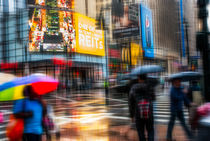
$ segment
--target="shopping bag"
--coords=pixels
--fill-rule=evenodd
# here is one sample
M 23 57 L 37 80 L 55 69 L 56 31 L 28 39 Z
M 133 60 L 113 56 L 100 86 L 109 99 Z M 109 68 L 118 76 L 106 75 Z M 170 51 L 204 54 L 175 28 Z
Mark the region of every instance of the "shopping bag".
M 45 116 L 43 119 L 43 123 L 44 129 L 49 130 L 53 130 L 54 128 L 54 124 L 53 119 L 48 116 Z
M 12 141 L 16 141 L 21 140 L 23 134 L 24 126 L 24 121 L 23 119 L 19 119 L 15 118 L 13 114 L 11 116 L 10 114 L 10 119 L 6 129 L 6 134 L 9 140 Z
M 1 111 L 0 113 L 0 123 L 3 123 L 4 121 L 3 113 Z

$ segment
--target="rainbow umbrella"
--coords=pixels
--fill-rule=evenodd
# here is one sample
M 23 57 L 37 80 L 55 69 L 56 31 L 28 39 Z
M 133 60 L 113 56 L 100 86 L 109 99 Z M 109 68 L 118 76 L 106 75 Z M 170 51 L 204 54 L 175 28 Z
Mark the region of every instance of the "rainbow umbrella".
M 51 77 L 47 76 L 43 74 L 32 74 L 32 75 L 19 78 L 17 78 L 11 81 L 4 83 L 1 85 L 0 86 L 0 101 L 5 101 L 22 99 L 24 98 L 23 94 L 23 90 L 26 85 L 32 85 L 33 90 L 39 95 L 42 95 L 53 91 L 57 89 L 58 85 L 58 81 L 55 79 Z
M 4 83 L 12 80 L 16 78 L 16 76 L 12 74 L 6 73 L 2 73 L 1 71 L 0 76 L 0 85 Z

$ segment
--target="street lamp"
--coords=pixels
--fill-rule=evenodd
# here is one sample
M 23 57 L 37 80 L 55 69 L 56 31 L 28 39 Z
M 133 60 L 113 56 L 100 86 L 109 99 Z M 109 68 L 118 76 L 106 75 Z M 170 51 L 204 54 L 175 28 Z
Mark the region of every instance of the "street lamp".
M 188 33 L 188 29 L 189 25 L 187 20 L 185 18 L 183 23 L 185 27 L 186 43 L 187 55 L 188 66 L 190 63 L 190 57 L 189 46 Z

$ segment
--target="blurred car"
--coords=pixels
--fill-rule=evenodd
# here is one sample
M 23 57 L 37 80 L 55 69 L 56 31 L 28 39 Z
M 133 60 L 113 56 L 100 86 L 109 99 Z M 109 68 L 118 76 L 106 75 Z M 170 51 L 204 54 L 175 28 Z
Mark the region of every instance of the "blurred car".
M 100 80 L 101 81 L 95 82 L 93 84 L 93 88 L 98 89 L 104 88 L 104 81 Z

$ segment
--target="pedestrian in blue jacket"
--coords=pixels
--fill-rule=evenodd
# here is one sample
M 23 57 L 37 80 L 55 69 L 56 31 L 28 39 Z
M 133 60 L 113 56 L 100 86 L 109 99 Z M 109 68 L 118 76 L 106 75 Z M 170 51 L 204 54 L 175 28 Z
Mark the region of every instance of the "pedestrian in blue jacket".
M 172 87 L 170 93 L 170 103 L 171 101 L 170 110 L 171 111 L 170 120 L 168 126 L 167 137 L 167 141 L 173 141 L 172 138 L 172 132 L 176 118 L 176 116 L 179 120 L 183 128 L 189 139 L 192 139 L 192 134 L 188 127 L 187 126 L 185 122 L 184 116 L 183 109 L 184 104 L 188 106 L 190 106 L 191 105 L 189 100 L 187 98 L 183 91 L 183 87 L 181 87 L 181 80 L 179 79 L 176 79 L 172 80 Z

